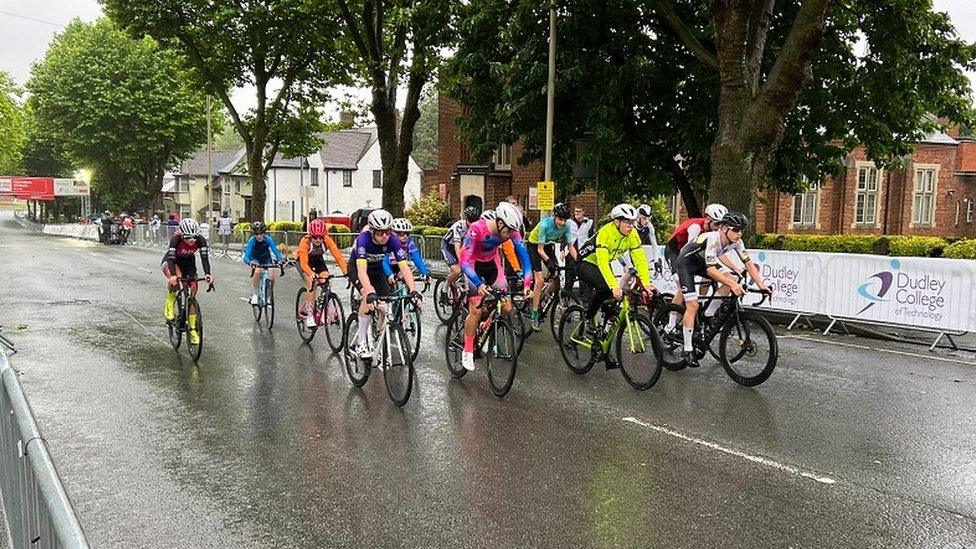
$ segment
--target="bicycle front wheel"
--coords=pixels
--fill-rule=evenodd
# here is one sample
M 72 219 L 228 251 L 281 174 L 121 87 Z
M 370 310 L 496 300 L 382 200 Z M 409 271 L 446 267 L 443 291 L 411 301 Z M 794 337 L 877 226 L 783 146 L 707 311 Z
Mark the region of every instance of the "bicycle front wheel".
M 577 374 L 585 374 L 593 367 L 594 363 L 592 359 L 592 345 L 597 344 L 592 341 L 585 328 L 585 309 L 579 305 L 572 305 L 564 312 L 560 321 L 558 344 L 564 361 L 571 371 Z
M 187 328 L 188 332 L 187 341 L 187 350 L 193 361 L 198 361 L 202 353 L 204 334 L 204 327 L 201 310 L 196 299 L 192 296 L 188 298 L 187 307 Z M 196 336 L 193 335 L 196 331 Z
M 420 310 L 411 304 L 403 306 L 406 308 L 406 313 L 404 316 L 403 329 L 407 337 L 410 344 L 409 348 L 411 351 L 411 361 L 416 361 L 419 352 L 421 339 L 422 327 Z
M 355 387 L 362 387 L 366 382 L 370 374 L 370 365 L 368 360 L 360 359 L 358 355 L 357 342 L 357 335 L 359 323 L 357 312 L 353 312 L 349 316 L 346 321 L 344 330 L 346 335 L 345 344 L 343 350 L 343 355 L 347 374 L 350 380 Z
M 264 317 L 268 330 L 272 329 L 274 325 L 275 312 L 274 285 L 270 278 L 265 280 L 265 306 Z
M 557 290 L 561 295 L 554 297 L 549 310 L 549 320 L 551 332 L 555 342 L 559 343 L 559 325 L 563 315 L 568 308 L 573 305 L 578 305 L 579 301 L 574 297 L 563 294 L 558 288 Z
M 681 319 L 686 309 L 683 305 L 670 303 L 658 308 L 655 313 L 653 323 L 660 336 L 662 348 L 661 359 L 663 367 L 671 371 L 679 371 L 685 368 L 686 364 L 681 354 L 683 350 L 683 336 Z M 668 327 L 672 314 L 677 315 L 676 323 L 669 331 Z
M 343 322 L 344 314 L 343 308 L 337 294 L 330 292 L 325 304 L 325 308 L 323 312 L 323 322 L 328 343 L 332 351 L 337 353 L 341 351 L 343 344 L 344 330 L 344 326 Z
M 448 369 L 453 377 L 459 379 L 463 377 L 468 371 L 462 365 L 463 340 L 464 326 L 466 315 L 463 310 L 459 310 L 454 316 L 448 327 L 445 337 L 445 356 Z
M 640 390 L 645 390 L 653 386 L 658 380 L 662 371 L 661 358 L 661 342 L 660 337 L 650 320 L 642 314 L 634 314 L 619 327 L 616 340 L 616 348 L 617 360 L 625 380 L 634 388 Z
M 401 326 L 391 325 L 388 332 L 389 338 L 384 337 L 383 345 L 384 379 L 390 399 L 399 407 L 403 406 L 409 399 L 412 389 L 414 369 L 411 354 L 411 343 L 405 332 Z
M 306 288 L 299 288 L 296 296 L 295 315 L 296 322 L 299 335 L 303 342 L 307 344 L 311 342 L 317 329 L 317 326 L 308 327 L 306 323 L 306 318 L 302 316 L 301 312 L 305 306 L 307 292 Z
M 778 358 L 778 344 L 771 325 L 765 318 L 751 311 L 741 311 L 736 315 L 731 316 L 723 327 L 720 335 L 719 348 L 720 360 L 729 377 L 741 385 L 749 387 L 757 386 L 767 380 L 776 366 Z
M 439 279 L 435 282 L 434 291 L 434 307 L 436 315 L 443 325 L 449 325 L 452 319 L 454 311 L 453 303 L 451 299 L 450 288 L 444 279 Z
M 167 322 L 169 338 L 174 350 L 178 350 L 182 341 L 182 334 L 186 327 L 184 314 L 184 310 L 183 294 L 179 292 L 173 306 L 175 315 L 173 320 Z
M 485 354 L 486 358 L 488 379 L 493 393 L 499 397 L 505 396 L 510 390 L 513 384 L 517 367 L 517 360 L 518 352 L 516 336 L 513 328 L 506 318 L 498 318 L 490 329 L 491 331 L 487 342 L 488 348 Z

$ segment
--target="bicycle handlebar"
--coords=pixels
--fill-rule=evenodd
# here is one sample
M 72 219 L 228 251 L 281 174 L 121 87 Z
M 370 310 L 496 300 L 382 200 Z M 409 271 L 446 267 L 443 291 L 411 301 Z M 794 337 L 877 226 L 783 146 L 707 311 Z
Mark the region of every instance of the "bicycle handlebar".
M 287 262 L 280 262 L 282 263 L 269 264 L 265 264 L 251 265 L 251 276 L 253 276 L 257 269 L 261 269 L 280 268 L 280 276 L 284 276 L 284 270 Z

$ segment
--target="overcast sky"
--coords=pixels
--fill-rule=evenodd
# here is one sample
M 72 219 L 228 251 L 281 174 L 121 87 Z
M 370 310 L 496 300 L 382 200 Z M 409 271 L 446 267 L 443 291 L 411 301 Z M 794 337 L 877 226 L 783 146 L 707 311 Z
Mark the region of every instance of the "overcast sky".
M 49 42 L 69 22 L 76 17 L 90 22 L 101 16 L 101 7 L 96 0 L 0 0 L 0 69 L 7 71 L 20 86 L 29 78 L 31 63 L 42 58 Z M 948 12 L 961 37 L 970 42 L 976 42 L 976 0 L 933 0 L 936 10 Z M 239 90 L 234 94 L 233 101 L 238 108 L 246 108 L 253 105 L 253 91 Z M 358 92 L 357 97 L 368 100 L 368 93 Z M 976 74 L 969 75 L 976 90 Z M 399 97 L 402 103 L 404 93 Z

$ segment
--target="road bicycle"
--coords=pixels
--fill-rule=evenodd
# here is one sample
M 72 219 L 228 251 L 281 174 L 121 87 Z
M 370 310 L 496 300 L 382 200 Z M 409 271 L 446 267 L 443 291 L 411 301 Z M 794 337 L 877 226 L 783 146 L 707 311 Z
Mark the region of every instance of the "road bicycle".
M 484 297 L 478 307 L 484 318 L 480 319 L 475 338 L 475 358 L 485 357 L 488 380 L 491 390 L 498 397 L 506 396 L 513 384 L 517 368 L 520 337 L 513 326 L 509 316 L 504 313 L 503 305 L 505 301 L 520 292 L 492 290 L 490 294 Z M 445 342 L 445 353 L 448 369 L 453 377 L 460 379 L 468 372 L 462 365 L 462 358 L 466 314 L 461 314 L 462 308 L 455 315 L 446 335 Z M 513 303 L 511 307 L 513 315 L 518 314 Z M 489 311 L 486 317 L 484 311 Z
M 310 311 L 305 312 L 308 289 L 303 286 L 298 289 L 295 304 L 295 318 L 299 335 L 303 342 L 307 344 L 311 343 L 319 327 L 324 327 L 327 341 L 331 350 L 337 353 L 341 351 L 344 340 L 344 310 L 338 294 L 331 290 L 331 284 L 334 279 L 344 279 L 347 275 L 333 275 L 323 280 L 314 274 L 316 280 L 311 291 L 315 293 Z M 314 320 L 314 326 L 308 326 L 307 321 L 309 314 Z
M 547 267 L 547 275 L 544 280 L 541 289 L 541 295 L 539 309 L 540 323 L 547 318 L 553 338 L 558 342 L 558 328 L 562 315 L 567 308 L 574 304 L 579 304 L 579 299 L 572 294 L 561 290 L 560 273 L 567 270 L 566 267 L 553 266 L 552 268 Z M 531 319 L 531 299 L 522 300 L 520 311 L 524 318 Z M 530 328 L 524 335 L 526 339 L 536 332 Z
M 402 326 L 410 341 L 411 355 L 411 360 L 415 362 L 419 354 L 422 330 L 422 310 L 412 302 L 397 301 L 393 303 L 392 317 Z M 393 288 L 395 296 L 408 297 L 409 291 L 405 283 L 398 279 Z M 429 279 L 425 278 L 421 279 L 415 276 L 414 280 L 418 282 L 424 282 L 420 293 L 425 294 L 429 288 Z
M 560 322 L 558 342 L 563 359 L 571 371 L 580 375 L 587 373 L 596 362 L 606 362 L 608 371 L 618 366 L 627 383 L 639 390 L 649 389 L 658 381 L 662 370 L 662 342 L 650 319 L 637 311 L 635 306 L 641 293 L 636 290 L 625 290 L 620 302 L 610 299 L 601 306 L 600 319 L 588 328 L 585 316 L 586 308 L 582 305 L 572 305 L 565 312 Z
M 456 311 L 464 308 L 467 294 L 467 285 L 465 277 L 462 272 L 452 286 L 447 285 L 446 278 L 438 278 L 434 285 L 433 301 L 435 313 L 439 320 L 445 325 L 450 324 Z
M 745 308 L 742 303 L 742 296 L 712 296 L 705 299 L 698 308 L 693 339 L 693 357 L 697 362 L 710 352 L 715 354 L 730 378 L 741 385 L 751 387 L 759 385 L 769 378 L 776 366 L 778 359 L 778 343 L 771 324 L 758 312 Z M 683 316 L 685 309 L 684 304 L 669 304 L 656 312 L 654 324 L 662 336 L 664 367 L 675 372 L 683 369 L 689 364 L 681 354 L 683 350 L 683 340 L 682 325 L 680 321 L 670 330 L 666 329 L 670 314 L 674 312 Z M 721 300 L 722 304 L 712 318 L 704 316 L 705 311 L 712 300 Z M 751 307 L 759 307 L 771 297 L 769 292 L 750 288 L 745 292 L 762 294 L 762 299 Z M 717 354 L 712 348 L 712 343 L 718 336 L 718 347 Z
M 252 311 L 255 321 L 259 323 L 263 317 L 268 329 L 272 329 L 274 324 L 275 310 L 274 282 L 270 276 L 268 270 L 277 267 L 280 271 L 280 276 L 284 276 L 284 264 L 274 264 L 263 264 L 251 265 L 251 273 L 249 279 L 253 277 L 256 269 L 262 269 L 261 279 L 258 284 L 257 303 L 252 305 Z
M 377 298 L 376 307 L 369 313 L 370 323 L 365 343 L 367 347 L 368 358 L 362 358 L 357 343 L 359 324 L 358 299 L 351 303 L 352 310 L 345 323 L 345 342 L 343 350 L 344 361 L 348 377 L 355 387 L 362 387 L 368 379 L 373 368 L 380 368 L 384 374 L 384 379 L 389 397 L 398 406 L 403 406 L 409 399 L 412 390 L 414 367 L 411 355 L 411 344 L 403 327 L 396 322 L 393 304 L 411 299 L 409 296 L 392 295 Z
M 199 303 L 194 296 L 190 294 L 190 288 L 193 283 L 207 280 L 206 278 L 186 277 L 179 277 L 179 287 L 174 305 L 175 319 L 166 321 L 170 341 L 174 350 L 178 350 L 181 344 L 184 332 L 186 334 L 187 344 L 187 352 L 193 361 L 198 361 L 202 353 L 204 338 L 204 323 Z M 196 331 L 198 340 L 194 343 L 189 330 Z M 210 283 L 207 289 L 208 293 L 215 290 L 214 284 Z

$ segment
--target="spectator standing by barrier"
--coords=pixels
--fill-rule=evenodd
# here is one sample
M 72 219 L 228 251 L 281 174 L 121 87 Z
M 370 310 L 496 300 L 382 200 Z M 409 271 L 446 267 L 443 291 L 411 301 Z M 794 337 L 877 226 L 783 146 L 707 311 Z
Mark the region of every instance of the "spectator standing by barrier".
M 228 251 L 229 242 L 232 232 L 233 224 L 228 211 L 225 210 L 217 221 L 218 231 L 225 255 Z
M 158 214 L 154 214 L 148 224 L 149 228 L 150 235 L 153 241 L 158 240 L 159 234 L 159 229 L 161 225 L 161 222 Z
M 573 211 L 572 217 L 567 223 L 569 227 L 570 235 L 570 243 L 578 250 L 584 245 L 591 235 L 593 230 L 593 221 L 585 216 L 585 209 L 577 205 Z M 577 279 L 577 273 L 576 269 L 578 261 L 570 256 L 566 256 L 566 265 L 567 269 L 566 273 L 565 287 L 568 291 L 572 289 Z

